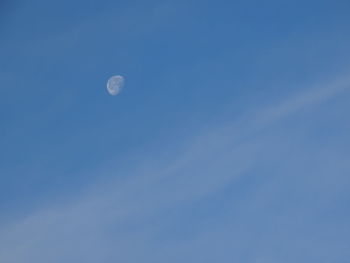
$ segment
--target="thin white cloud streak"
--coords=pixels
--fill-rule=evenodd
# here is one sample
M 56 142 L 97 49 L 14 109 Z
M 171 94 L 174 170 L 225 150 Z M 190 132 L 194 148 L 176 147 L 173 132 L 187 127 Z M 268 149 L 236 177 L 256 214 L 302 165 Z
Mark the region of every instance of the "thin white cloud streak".
M 152 222 L 165 217 L 178 208 L 187 206 L 218 191 L 249 171 L 260 158 L 264 148 L 270 146 L 268 141 L 260 140 L 257 136 L 260 130 L 308 107 L 315 106 L 345 91 L 349 86 L 349 81 L 338 81 L 333 84 L 317 89 L 308 90 L 298 96 L 266 109 L 261 110 L 251 117 L 232 125 L 231 124 L 205 131 L 192 140 L 187 149 L 171 164 L 160 164 L 158 168 L 131 172 L 132 177 L 121 182 L 102 183 L 97 189 L 92 189 L 84 195 L 61 205 L 43 209 L 0 229 L 0 261 L 17 263 L 28 262 L 106 262 L 112 259 L 127 262 L 140 262 L 143 256 L 156 260 L 149 251 L 156 249 L 157 237 L 161 227 Z
M 350 79 L 340 79 L 324 86 L 322 85 L 318 85 L 310 89 L 310 88 L 300 96 L 300 95 L 283 102 L 281 104 L 265 110 L 260 114 L 257 115 L 254 121 L 253 125 L 257 127 L 266 125 L 277 120 L 285 117 L 291 114 L 300 110 L 305 107 L 316 105 L 330 99 L 343 91 L 350 88 Z
M 211 130 L 207 130 L 205 133 L 199 134 L 196 138 L 192 138 L 192 145 L 186 153 L 181 156 L 181 158 L 175 166 L 179 165 L 180 166 L 187 162 L 192 161 L 191 156 L 202 156 L 206 153 L 212 156 L 215 149 L 219 149 L 233 143 L 234 144 L 244 141 L 257 134 L 263 129 L 291 115 L 309 107 L 312 107 L 324 102 L 345 91 L 350 88 L 350 78 L 340 78 L 333 82 L 325 84 L 318 84 L 311 88 L 305 88 L 305 91 L 267 107 L 261 109 L 256 109 L 255 112 L 243 113 L 240 119 L 232 123 L 226 123 L 220 127 Z

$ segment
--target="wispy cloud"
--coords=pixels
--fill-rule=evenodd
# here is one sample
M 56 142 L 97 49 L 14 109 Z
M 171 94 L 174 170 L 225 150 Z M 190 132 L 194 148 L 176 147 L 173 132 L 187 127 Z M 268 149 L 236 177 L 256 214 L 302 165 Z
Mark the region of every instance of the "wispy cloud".
M 176 223 L 176 211 L 190 209 L 211 196 L 221 192 L 241 177 L 248 174 L 261 162 L 275 162 L 281 152 L 271 150 L 266 152 L 266 148 L 279 149 L 273 142 L 274 130 L 269 130 L 270 134 L 260 135 L 260 131 L 264 130 L 293 114 L 307 110 L 348 90 L 350 84 L 348 80 L 341 80 L 329 85 L 321 85 L 263 109 L 235 123 L 224 124 L 220 127 L 214 127 L 200 132 L 193 138 L 189 139 L 186 148 L 170 164 L 166 162 L 158 164 L 156 168 L 148 167 L 136 168 L 124 176 L 124 180 L 105 182 L 64 203 L 50 207 L 45 207 L 25 218 L 17 219 L 16 222 L 2 227 L 0 233 L 0 261 L 17 263 L 24 262 L 104 262 L 110 261 L 137 262 L 158 262 L 166 260 L 166 254 L 173 257 L 168 262 L 183 262 L 183 257 L 206 261 L 207 252 L 202 249 L 214 249 L 218 255 L 231 247 L 243 247 L 252 240 L 247 233 L 247 226 L 255 227 L 249 223 L 249 209 L 241 209 L 247 217 L 237 216 L 234 221 L 243 228 L 233 227 L 228 221 L 224 226 L 207 224 L 196 234 L 179 243 L 171 236 L 177 236 L 176 231 L 170 227 Z M 263 209 L 272 209 L 261 203 L 268 198 L 268 194 L 259 192 L 246 200 L 246 205 L 258 210 Z M 266 255 L 261 254 L 260 260 L 257 256 L 254 262 L 275 262 Z M 242 255 L 236 254 L 234 259 L 239 260 Z M 179 255 L 176 251 L 182 251 L 183 255 Z M 163 251 L 156 251 L 160 246 Z M 257 240 L 263 242 L 262 237 Z M 232 238 L 235 234 L 238 239 Z

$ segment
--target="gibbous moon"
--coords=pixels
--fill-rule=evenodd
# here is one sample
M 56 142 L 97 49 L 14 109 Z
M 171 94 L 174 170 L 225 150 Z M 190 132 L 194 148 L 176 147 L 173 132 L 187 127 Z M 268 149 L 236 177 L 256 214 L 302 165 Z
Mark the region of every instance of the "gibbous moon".
M 110 78 L 107 83 L 107 91 L 108 91 L 110 95 L 118 95 L 121 91 L 124 85 L 124 77 L 119 75 L 115 75 Z

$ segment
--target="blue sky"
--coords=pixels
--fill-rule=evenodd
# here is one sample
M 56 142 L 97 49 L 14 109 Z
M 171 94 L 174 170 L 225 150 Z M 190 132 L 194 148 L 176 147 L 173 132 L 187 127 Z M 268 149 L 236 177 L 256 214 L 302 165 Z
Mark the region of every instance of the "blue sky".
M 349 189 L 350 185 L 350 120 L 350 34 L 349 1 L 104 1 L 69 1 L 2 1 L 0 17 L 0 262 L 34 262 L 235 262 L 260 263 L 289 262 L 347 262 L 349 257 L 350 231 Z M 121 74 L 127 80 L 123 92 L 117 96 L 108 95 L 105 86 L 109 76 Z

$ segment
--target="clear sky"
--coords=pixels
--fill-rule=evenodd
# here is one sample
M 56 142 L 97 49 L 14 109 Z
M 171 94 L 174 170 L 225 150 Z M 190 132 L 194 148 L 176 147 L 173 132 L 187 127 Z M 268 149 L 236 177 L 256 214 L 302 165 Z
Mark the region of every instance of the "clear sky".
M 347 263 L 350 257 L 350 16 L 350 2 L 333 0 L 266 0 L 212 1 L 174 0 L 124 1 L 74 0 L 16 0 L 0 2 L 0 262 L 15 263 L 95 263 L 215 262 L 264 263 Z M 126 81 L 124 89 L 118 96 L 110 96 L 105 89 L 109 76 L 124 75 Z

